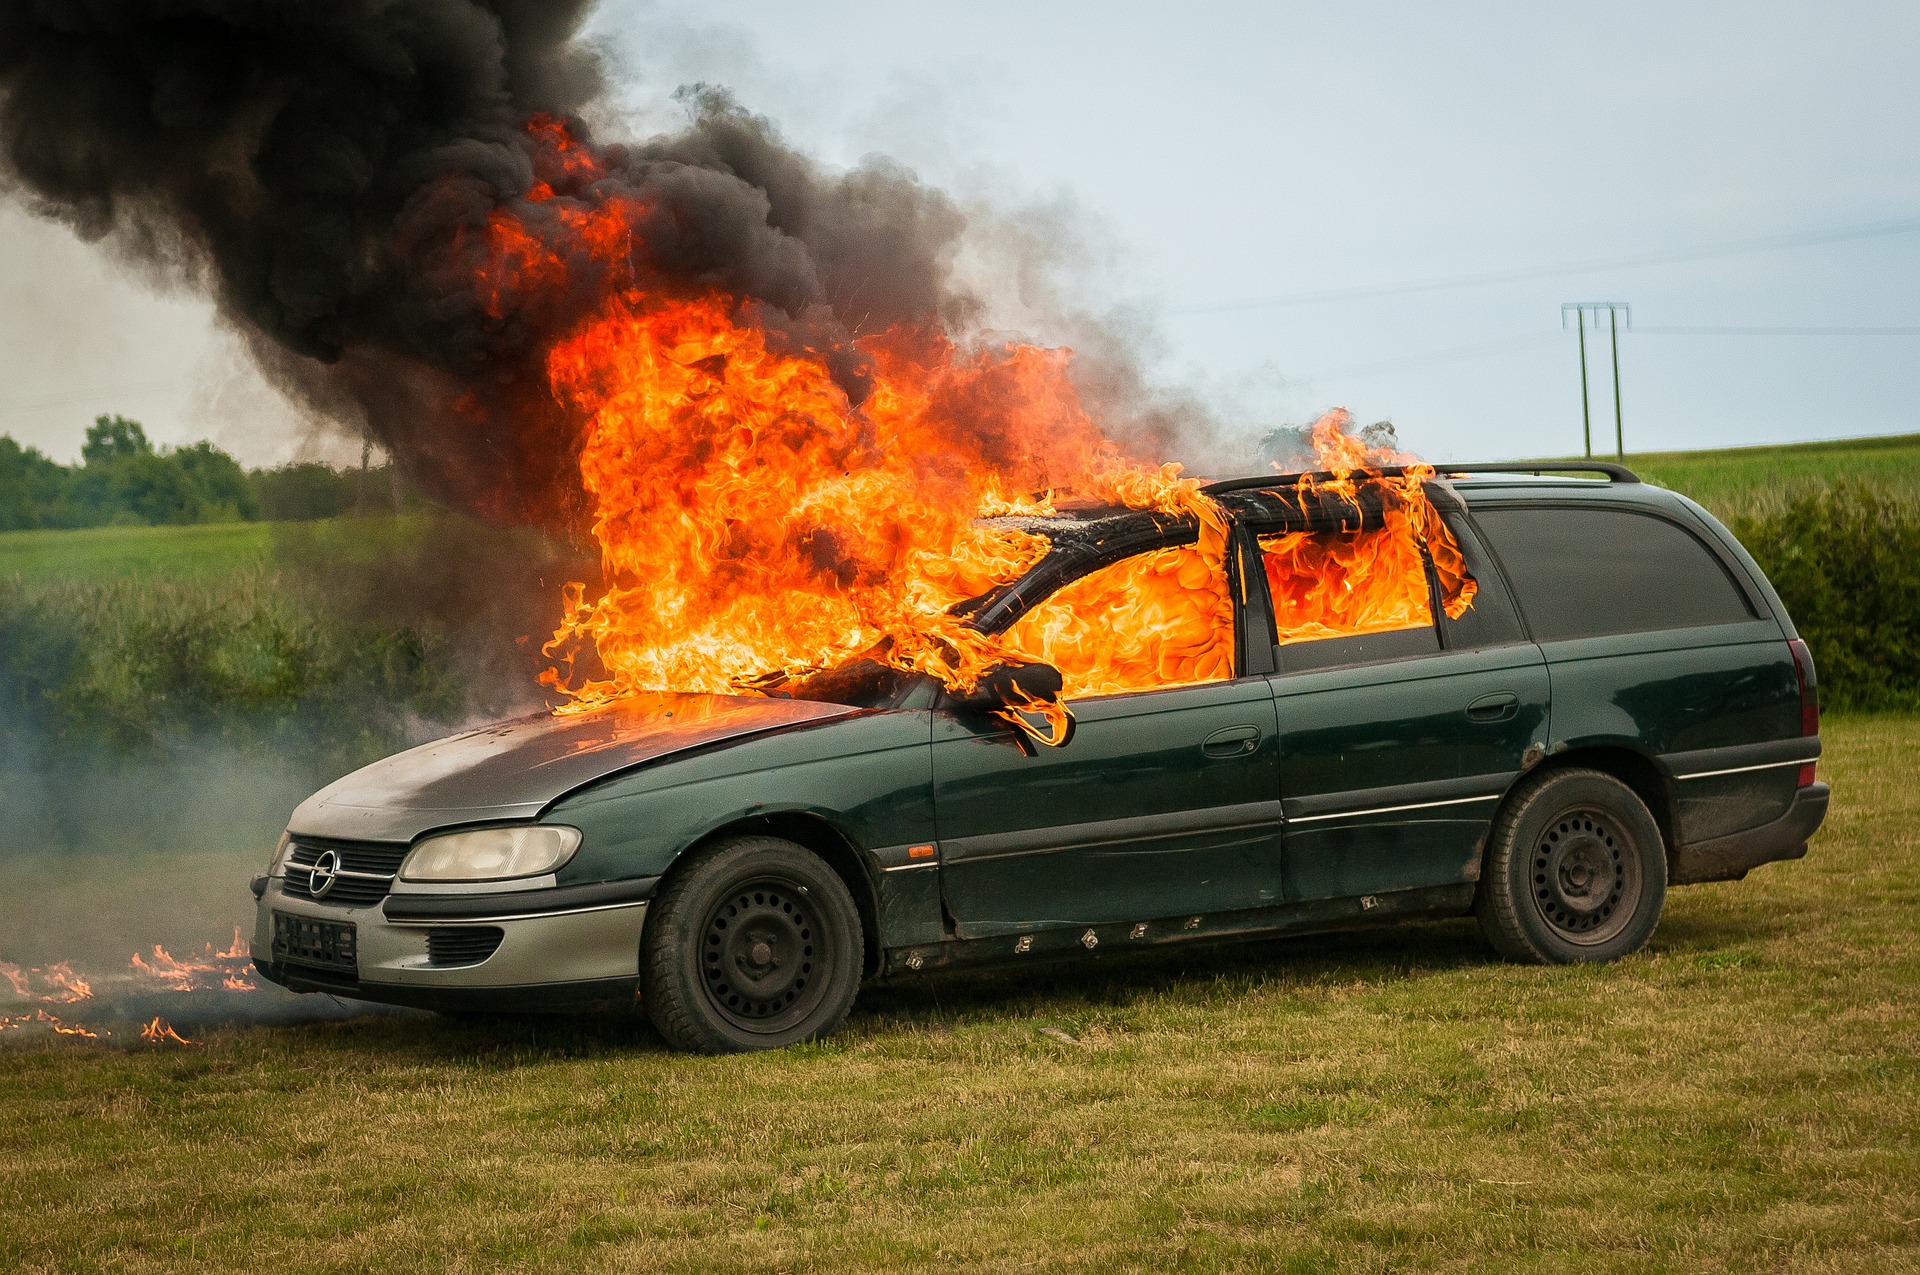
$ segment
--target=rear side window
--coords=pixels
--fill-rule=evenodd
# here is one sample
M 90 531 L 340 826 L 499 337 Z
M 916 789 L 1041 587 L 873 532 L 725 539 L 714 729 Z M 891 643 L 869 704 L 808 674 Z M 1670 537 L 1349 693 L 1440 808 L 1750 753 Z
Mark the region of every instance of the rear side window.
M 1631 510 L 1563 507 L 1475 510 L 1474 518 L 1506 569 L 1536 640 L 1547 641 L 1744 622 L 1753 617 L 1742 595 L 1719 561 L 1689 532 L 1666 520 Z
M 1432 653 L 1440 649 L 1431 606 L 1431 588 L 1421 551 L 1408 526 L 1400 525 L 1354 535 L 1296 531 L 1257 537 L 1274 612 L 1281 670 L 1291 672 Z

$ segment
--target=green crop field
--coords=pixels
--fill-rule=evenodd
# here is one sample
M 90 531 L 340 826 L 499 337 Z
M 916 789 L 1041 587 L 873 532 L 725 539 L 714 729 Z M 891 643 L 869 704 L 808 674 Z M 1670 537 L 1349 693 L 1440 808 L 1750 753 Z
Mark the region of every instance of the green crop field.
M 1862 480 L 1884 487 L 1908 503 L 1920 501 L 1920 433 L 1882 437 L 1702 451 L 1631 454 L 1626 461 L 1644 478 L 1694 498 L 1723 518 L 1775 512 L 1793 494 L 1842 478 Z
M 197 1048 L 22 1042 L 0 1051 L 0 1269 L 68 1271 L 479 1270 L 1101 1270 L 1879 1271 L 1920 1269 L 1920 787 L 1920 718 L 1884 716 L 1827 723 L 1834 812 L 1806 860 L 1762 868 L 1746 881 L 1677 889 L 1650 948 L 1611 967 L 1531 968 L 1496 963 L 1468 921 L 869 989 L 839 1038 L 774 1054 L 710 1059 L 665 1054 L 649 1029 L 628 1021 L 369 1019 L 323 1025 L 214 1029 Z
M 426 534 L 436 520 L 430 514 L 288 523 L 239 522 L 177 526 L 142 526 L 0 532 L 0 579 L 15 576 L 27 582 L 54 581 L 75 582 L 134 578 L 205 580 L 280 561 L 290 551 L 323 555 L 334 561 L 367 563 L 406 550 Z
M 0 577 L 16 575 L 28 581 L 94 579 L 147 575 L 187 579 L 223 574 L 263 561 L 269 552 L 272 524 L 238 522 L 199 525 L 108 527 L 73 530 L 0 531 Z

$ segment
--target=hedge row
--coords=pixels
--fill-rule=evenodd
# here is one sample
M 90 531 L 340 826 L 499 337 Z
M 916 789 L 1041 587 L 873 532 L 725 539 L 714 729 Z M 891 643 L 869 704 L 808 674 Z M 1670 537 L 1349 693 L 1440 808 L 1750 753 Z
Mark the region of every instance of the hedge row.
M 1737 518 L 1729 525 L 1769 577 L 1816 658 L 1823 706 L 1859 710 L 1920 710 L 1920 505 L 1873 485 L 1842 479 L 1829 486 L 1794 495 L 1778 513 Z

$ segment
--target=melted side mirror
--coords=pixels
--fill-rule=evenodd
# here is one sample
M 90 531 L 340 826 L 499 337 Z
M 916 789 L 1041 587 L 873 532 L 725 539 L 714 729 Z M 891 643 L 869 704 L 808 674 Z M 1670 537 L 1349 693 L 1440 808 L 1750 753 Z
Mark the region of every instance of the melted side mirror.
M 1065 747 L 1074 733 L 1075 719 L 1062 698 L 1064 683 L 1060 671 L 1047 663 L 999 663 L 983 675 L 971 692 L 953 697 L 952 702 L 956 708 L 986 713 L 1013 727 L 1023 739 L 1048 747 Z

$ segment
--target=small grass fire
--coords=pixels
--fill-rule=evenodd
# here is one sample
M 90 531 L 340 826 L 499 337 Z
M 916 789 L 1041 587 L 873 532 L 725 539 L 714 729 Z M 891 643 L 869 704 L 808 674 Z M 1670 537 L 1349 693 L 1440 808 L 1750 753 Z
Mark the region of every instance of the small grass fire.
M 136 1037 L 150 1044 L 192 1046 L 200 1043 L 182 1035 L 160 1014 L 143 1013 L 168 997 L 211 992 L 248 993 L 257 991 L 249 946 L 236 926 L 230 943 L 221 948 L 208 941 L 199 951 L 176 956 L 161 944 L 133 954 L 122 971 L 81 976 L 69 961 L 26 967 L 0 960 L 0 980 L 12 1002 L 0 1016 L 0 1032 L 41 1033 L 92 1040 Z M 130 1011 L 140 1011 L 147 1021 L 127 1023 Z

